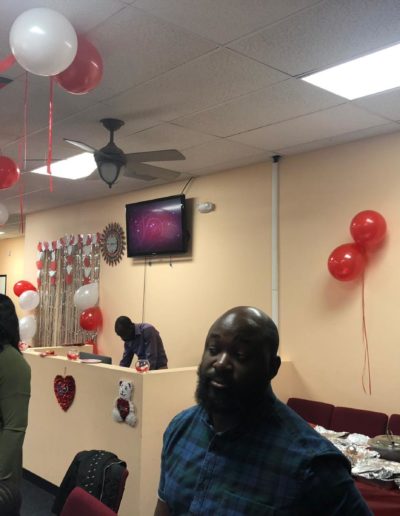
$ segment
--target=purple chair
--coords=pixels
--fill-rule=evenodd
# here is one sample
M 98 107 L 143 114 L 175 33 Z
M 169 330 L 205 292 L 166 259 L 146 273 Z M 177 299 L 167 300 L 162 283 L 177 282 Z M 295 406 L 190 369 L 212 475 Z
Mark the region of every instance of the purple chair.
M 287 405 L 309 423 L 322 426 L 326 428 L 330 428 L 330 423 L 332 414 L 334 407 L 333 405 L 321 402 L 314 401 L 298 398 L 288 398 Z
M 333 411 L 330 427 L 331 430 L 338 431 L 344 431 L 352 433 L 358 433 L 366 435 L 370 437 L 374 437 L 378 435 L 384 435 L 386 432 L 388 421 L 388 416 L 383 413 L 345 407 L 335 407 Z
M 393 414 L 389 417 L 388 426 L 388 430 L 392 432 L 395 435 L 400 436 L 400 414 Z

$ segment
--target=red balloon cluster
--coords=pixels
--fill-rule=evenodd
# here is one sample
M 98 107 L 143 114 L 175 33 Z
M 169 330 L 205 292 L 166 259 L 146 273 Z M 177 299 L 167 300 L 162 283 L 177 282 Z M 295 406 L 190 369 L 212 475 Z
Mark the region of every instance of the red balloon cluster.
M 103 72 L 103 64 L 102 59 L 99 53 L 92 43 L 87 40 L 84 36 L 80 35 L 78 38 L 78 44 L 76 56 L 69 67 L 54 77 L 56 82 L 64 89 L 70 93 L 78 95 L 87 93 L 92 90 L 98 85 L 102 78 Z
M 84 330 L 89 331 L 94 331 L 98 329 L 102 326 L 103 319 L 102 318 L 102 314 L 100 308 L 96 306 L 97 307 L 92 307 L 85 310 L 81 313 L 80 318 L 80 325 Z
M 6 156 L 0 156 L 0 189 L 6 189 L 14 185 L 18 181 L 20 176 L 20 172 L 18 167 L 16 163 L 10 158 Z
M 332 276 L 341 281 L 350 281 L 355 279 L 363 273 L 367 262 L 366 255 L 366 251 L 376 248 L 383 240 L 386 234 L 386 222 L 383 216 L 378 212 L 371 210 L 365 210 L 354 216 L 350 225 L 350 231 L 355 243 L 348 243 L 341 245 L 333 250 L 328 259 L 328 269 Z

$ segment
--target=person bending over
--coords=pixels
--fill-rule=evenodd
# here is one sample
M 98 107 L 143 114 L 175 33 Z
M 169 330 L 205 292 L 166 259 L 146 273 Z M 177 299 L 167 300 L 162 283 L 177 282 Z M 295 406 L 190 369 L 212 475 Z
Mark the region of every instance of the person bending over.
M 318 434 L 308 423 L 275 397 L 270 384 L 280 368 L 280 359 L 277 355 L 279 340 L 278 331 L 273 321 L 259 309 L 252 307 L 236 307 L 223 314 L 211 327 L 206 339 L 204 352 L 198 370 L 198 383 L 196 393 L 197 405 L 181 412 L 170 423 L 164 435 L 161 462 L 161 472 L 155 516 L 184 515 L 202 515 L 239 516 L 275 514 L 289 516 L 359 516 L 372 514 L 357 489 L 351 476 L 350 464 L 344 455 L 327 440 Z
M 159 334 L 155 327 L 147 323 L 133 323 L 129 317 L 125 316 L 119 316 L 115 322 L 115 332 L 124 342 L 124 352 L 119 365 L 125 367 L 130 367 L 135 354 L 139 360 L 148 359 L 150 366 L 150 370 L 166 369 L 168 361 L 165 351 L 163 343 Z

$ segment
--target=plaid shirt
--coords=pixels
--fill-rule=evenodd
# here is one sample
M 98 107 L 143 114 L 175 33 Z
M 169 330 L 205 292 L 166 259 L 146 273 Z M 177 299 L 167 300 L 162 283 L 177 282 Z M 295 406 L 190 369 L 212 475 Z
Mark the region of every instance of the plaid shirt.
M 270 394 L 264 406 L 244 424 L 222 433 L 215 433 L 204 410 L 198 406 L 187 409 L 174 418 L 164 434 L 159 498 L 166 502 L 172 515 L 237 516 L 278 515 L 362 516 L 371 514 L 351 479 L 349 462 L 332 444 L 317 433 L 293 411 Z

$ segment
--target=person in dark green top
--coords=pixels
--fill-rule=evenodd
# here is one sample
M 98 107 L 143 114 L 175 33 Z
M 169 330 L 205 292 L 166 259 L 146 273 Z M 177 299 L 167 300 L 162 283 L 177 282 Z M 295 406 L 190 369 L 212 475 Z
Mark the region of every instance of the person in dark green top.
M 28 408 L 30 396 L 30 384 L 31 374 L 30 367 L 19 350 L 18 345 L 20 340 L 19 329 L 19 324 L 14 305 L 10 298 L 0 293 L 0 480 L 8 480 L 18 485 L 22 476 L 22 448 L 28 421 Z

